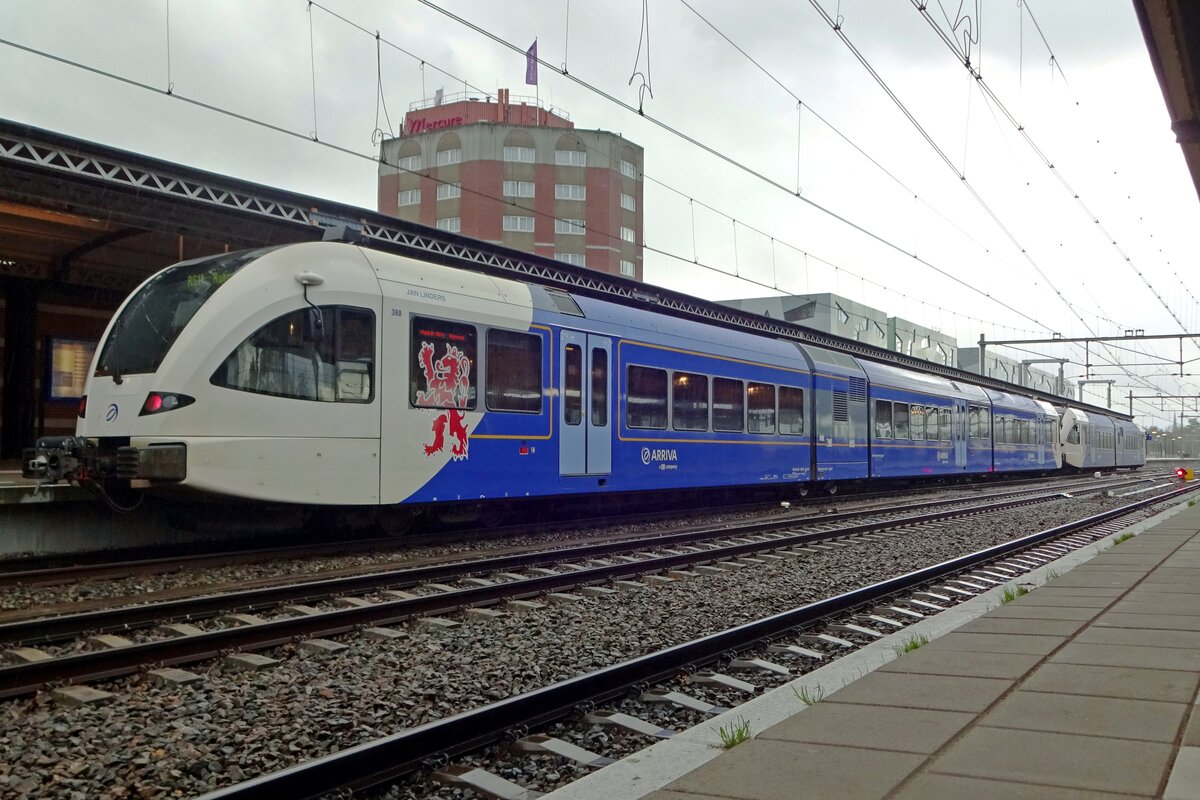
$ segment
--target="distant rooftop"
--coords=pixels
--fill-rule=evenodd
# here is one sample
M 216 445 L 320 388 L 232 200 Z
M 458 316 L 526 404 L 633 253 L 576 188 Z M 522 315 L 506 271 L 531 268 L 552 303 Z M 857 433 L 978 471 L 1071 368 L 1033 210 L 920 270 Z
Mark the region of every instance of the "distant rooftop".
M 462 102 L 470 102 L 494 104 L 498 102 L 498 98 L 494 96 L 477 92 L 460 92 L 448 95 L 438 94 L 434 97 L 412 102 L 407 111 L 412 112 Z M 512 105 L 536 107 L 566 120 L 571 120 L 570 114 L 562 109 L 544 103 L 536 96 L 517 96 L 507 95 L 507 104 Z

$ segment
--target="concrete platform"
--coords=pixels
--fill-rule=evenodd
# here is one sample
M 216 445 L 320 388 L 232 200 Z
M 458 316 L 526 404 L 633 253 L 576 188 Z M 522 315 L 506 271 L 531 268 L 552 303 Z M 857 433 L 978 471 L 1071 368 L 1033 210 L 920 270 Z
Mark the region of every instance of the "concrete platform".
M 1111 537 L 1020 578 L 1020 584 L 1037 586 L 1028 594 L 1002 605 L 1003 586 L 876 642 L 765 695 L 546 796 L 558 800 L 585 798 L 668 800 L 835 798 L 926 800 L 972 798 L 1074 800 L 1126 797 L 1200 798 L 1200 719 L 1196 695 L 1200 682 L 1200 508 L 1181 505 L 1129 530 L 1141 534 L 1113 548 Z M 717 731 L 749 720 L 753 738 L 723 752 Z M 920 633 L 932 642 L 902 656 L 892 649 Z M 825 698 L 808 707 L 796 697 L 801 686 Z

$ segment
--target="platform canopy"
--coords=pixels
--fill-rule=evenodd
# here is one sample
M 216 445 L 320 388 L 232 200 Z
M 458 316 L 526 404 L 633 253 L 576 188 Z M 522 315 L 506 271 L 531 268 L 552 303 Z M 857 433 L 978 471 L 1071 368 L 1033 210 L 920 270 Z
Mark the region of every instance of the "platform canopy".
M 1200 76 L 1200 5 L 1190 0 L 1133 0 L 1154 69 L 1162 90 L 1171 121 L 1171 126 L 1180 144 L 1194 183 L 1200 194 L 1200 86 L 1197 81 Z

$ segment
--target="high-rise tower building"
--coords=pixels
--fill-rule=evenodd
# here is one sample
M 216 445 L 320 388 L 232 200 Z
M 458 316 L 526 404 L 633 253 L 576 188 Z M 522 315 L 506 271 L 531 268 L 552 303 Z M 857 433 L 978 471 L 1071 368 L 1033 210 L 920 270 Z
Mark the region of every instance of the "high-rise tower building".
M 642 277 L 643 215 L 642 147 L 612 132 L 578 129 L 562 111 L 544 109 L 534 98 L 511 98 L 507 89 L 500 89 L 496 98 L 464 94 L 414 103 L 405 118 L 402 136 L 382 141 L 378 205 L 382 213 L 604 272 L 638 279 Z

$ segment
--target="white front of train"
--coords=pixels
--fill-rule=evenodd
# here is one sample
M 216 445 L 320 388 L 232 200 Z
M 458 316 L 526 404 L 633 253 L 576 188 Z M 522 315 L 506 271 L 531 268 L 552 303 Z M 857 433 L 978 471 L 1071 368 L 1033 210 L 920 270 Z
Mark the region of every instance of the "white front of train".
M 376 384 L 381 290 L 373 269 L 357 248 L 329 243 L 311 243 L 215 256 L 170 266 L 145 282 L 123 304 L 106 331 L 93 361 L 75 437 L 43 438 L 26 462 L 27 474 L 47 480 L 66 479 L 77 483 L 138 489 L 167 488 L 278 502 L 345 505 L 378 503 L 380 406 Z
M 1080 409 L 1067 408 L 1061 417 L 1060 435 L 1063 463 L 1075 469 L 1084 469 L 1088 467 L 1087 451 L 1088 434 L 1091 424 L 1091 420 L 1088 414 Z

